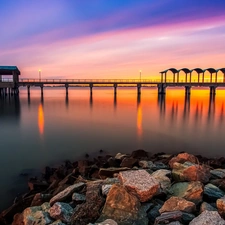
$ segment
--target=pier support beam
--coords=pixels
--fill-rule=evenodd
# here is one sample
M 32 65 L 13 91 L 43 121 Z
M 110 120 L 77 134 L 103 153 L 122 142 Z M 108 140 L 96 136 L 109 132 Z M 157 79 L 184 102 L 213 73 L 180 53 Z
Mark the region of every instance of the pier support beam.
M 164 84 L 158 84 L 158 94 L 166 94 L 166 85 Z
M 93 85 L 91 82 L 89 86 L 90 88 L 90 94 L 92 97 L 92 93 Z
M 41 91 L 41 95 L 43 98 L 43 85 L 40 85 Z
M 191 86 L 185 86 L 185 95 L 190 95 Z
M 215 95 L 216 93 L 216 86 L 210 86 L 210 95 Z
M 29 97 L 30 95 L 30 86 L 27 86 L 27 93 Z
M 140 95 L 141 93 L 141 83 L 137 84 L 137 95 Z
M 117 95 L 117 84 L 114 84 L 114 95 Z
M 66 92 L 66 96 L 68 96 L 68 92 L 69 84 L 65 84 Z

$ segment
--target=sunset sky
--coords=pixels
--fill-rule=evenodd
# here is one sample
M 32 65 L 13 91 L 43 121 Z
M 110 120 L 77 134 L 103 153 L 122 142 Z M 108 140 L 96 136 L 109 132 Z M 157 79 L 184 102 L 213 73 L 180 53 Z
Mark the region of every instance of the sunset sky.
M 178 69 L 183 67 L 192 68 L 198 67 L 203 68 L 213 67 L 218 68 L 225 67 L 225 0 L 97 0 L 0 0 L 0 13 L 1 17 L 0 24 L 1 29 L 0 36 L 0 65 L 17 65 L 21 72 L 21 78 L 38 78 L 38 70 L 41 69 L 43 78 L 139 78 L 139 70 L 142 70 L 142 77 L 146 79 L 158 77 L 160 71 L 173 67 Z

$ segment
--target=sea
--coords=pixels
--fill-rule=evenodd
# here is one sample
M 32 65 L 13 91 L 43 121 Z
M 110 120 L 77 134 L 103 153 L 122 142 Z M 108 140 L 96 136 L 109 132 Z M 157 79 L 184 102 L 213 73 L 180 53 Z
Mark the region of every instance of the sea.
M 137 95 L 136 87 L 118 87 L 116 96 L 112 87 L 94 87 L 92 96 L 88 87 L 69 87 L 68 97 L 64 87 L 45 87 L 43 97 L 39 87 L 31 87 L 30 97 L 28 96 L 26 88 L 20 88 L 19 96 L 12 96 L 0 97 L 0 200 L 0 212 L 11 205 L 15 197 L 20 195 L 28 190 L 27 182 L 28 176 L 36 176 L 42 172 L 46 166 L 55 166 L 67 160 L 74 161 L 84 158 L 86 154 L 95 157 L 101 149 L 105 154 L 128 153 L 138 149 L 143 149 L 152 154 L 159 152 L 164 152 L 169 155 L 183 151 L 212 158 L 225 156 L 225 89 L 217 89 L 216 95 L 210 95 L 208 88 L 192 88 L 190 96 L 185 96 L 184 88 L 168 88 L 165 96 L 159 96 L 156 87 L 142 87 L 141 95 Z

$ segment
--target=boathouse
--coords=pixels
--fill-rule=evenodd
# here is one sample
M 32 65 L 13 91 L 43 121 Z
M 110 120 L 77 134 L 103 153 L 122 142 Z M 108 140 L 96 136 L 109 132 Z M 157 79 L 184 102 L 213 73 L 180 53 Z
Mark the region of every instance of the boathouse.
M 16 66 L 0 66 L 0 94 L 3 93 L 17 93 L 18 91 L 18 87 L 20 71 L 19 70 Z

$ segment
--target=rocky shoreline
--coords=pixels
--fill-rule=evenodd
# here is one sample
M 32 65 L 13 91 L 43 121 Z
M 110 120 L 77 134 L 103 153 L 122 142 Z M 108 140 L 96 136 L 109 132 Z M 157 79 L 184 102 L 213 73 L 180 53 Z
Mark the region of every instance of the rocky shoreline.
M 46 167 L 41 178 L 30 178 L 28 184 L 30 191 L 22 196 L 16 199 L 11 207 L 3 211 L 0 215 L 0 224 L 25 225 L 62 225 L 66 224 L 73 225 L 132 225 L 165 224 L 175 225 L 184 224 L 189 224 L 193 225 L 198 224 L 225 225 L 225 158 L 214 159 L 210 159 L 200 156 L 195 156 L 184 152 L 174 155 L 170 155 L 162 153 L 151 155 L 147 152 L 143 150 L 137 150 L 129 154 L 123 154 L 100 156 L 91 160 L 87 159 L 71 163 L 67 160 L 64 164 L 57 168 Z

